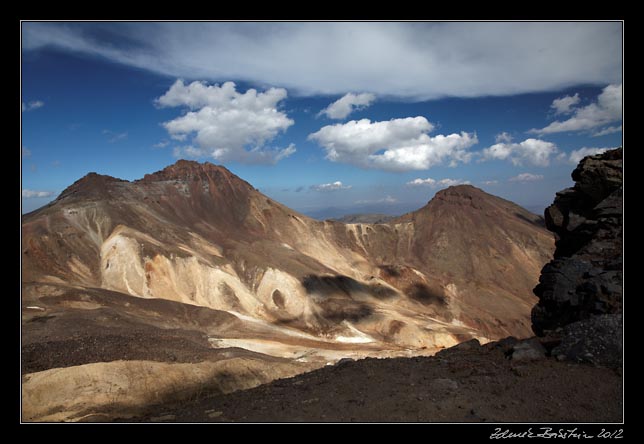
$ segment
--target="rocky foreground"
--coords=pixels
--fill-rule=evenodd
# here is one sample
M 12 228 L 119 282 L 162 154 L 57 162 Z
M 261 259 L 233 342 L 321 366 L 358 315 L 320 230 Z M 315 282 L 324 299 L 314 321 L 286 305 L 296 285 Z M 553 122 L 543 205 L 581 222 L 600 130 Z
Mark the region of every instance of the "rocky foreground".
M 527 422 L 619 422 L 623 420 L 622 381 L 621 369 L 604 368 L 546 357 L 539 344 L 509 339 L 480 346 L 474 339 L 429 357 L 385 359 L 365 359 L 357 361 L 347 361 L 288 379 L 278 380 L 256 388 L 219 396 L 205 397 L 189 402 L 151 406 L 139 417 L 122 416 L 116 421 L 191 422 Z M 101 416 L 92 416 L 87 421 L 102 421 Z

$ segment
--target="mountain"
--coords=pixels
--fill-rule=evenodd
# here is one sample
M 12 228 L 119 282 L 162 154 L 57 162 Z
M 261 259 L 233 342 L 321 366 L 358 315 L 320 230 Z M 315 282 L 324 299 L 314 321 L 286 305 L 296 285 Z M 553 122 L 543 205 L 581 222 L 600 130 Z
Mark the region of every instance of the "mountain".
M 183 160 L 134 182 L 91 173 L 68 187 L 54 202 L 22 218 L 22 323 L 23 418 L 27 420 L 70 420 L 118 409 L 120 413 L 146 404 L 203 391 L 227 392 L 313 369 L 346 357 L 427 355 L 473 337 L 484 342 L 509 335 L 530 336 L 530 311 L 536 300 L 532 292 L 542 266 L 552 257 L 553 239 L 536 216 L 514 204 L 466 184 L 440 191 L 425 207 L 383 224 L 345 223 L 313 220 L 272 200 L 223 167 Z
M 545 212 L 547 228 L 557 235 L 555 258 L 542 268 L 540 282 L 534 290 L 539 299 L 532 312 L 533 330 L 540 336 L 521 340 L 511 337 L 482 345 L 474 339 L 440 351 L 435 356 L 411 358 L 344 360 L 337 364 L 247 390 L 205 397 L 186 403 L 166 403 L 150 406 L 132 421 L 227 422 L 392 422 L 424 422 L 623 423 L 623 197 L 622 174 L 623 150 L 619 148 L 582 159 L 572 175 L 575 186 L 560 192 Z M 499 428 L 491 437 L 507 437 L 508 432 Z

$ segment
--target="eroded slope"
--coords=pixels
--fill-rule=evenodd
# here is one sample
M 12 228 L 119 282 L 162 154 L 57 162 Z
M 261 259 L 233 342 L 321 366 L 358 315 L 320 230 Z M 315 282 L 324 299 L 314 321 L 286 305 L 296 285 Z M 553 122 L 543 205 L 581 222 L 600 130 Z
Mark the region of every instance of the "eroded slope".
M 23 396 L 41 393 L 42 383 L 54 377 L 33 378 L 26 374 L 58 368 L 58 375 L 74 374 L 86 365 L 121 361 L 180 362 L 217 362 L 236 358 L 240 352 L 253 354 L 251 359 L 270 362 L 274 371 L 252 380 L 258 383 L 292 372 L 321 366 L 344 357 L 428 355 L 469 338 L 484 341 L 509 335 L 529 335 L 529 312 L 535 300 L 531 292 L 541 267 L 550 257 L 554 243 L 535 216 L 513 204 L 469 186 L 453 187 L 438 193 L 426 207 L 385 224 L 347 224 L 315 221 L 271 200 L 221 166 L 181 161 L 133 183 L 91 173 L 71 186 L 50 205 L 23 218 Z M 120 367 L 99 367 L 103 379 L 121 380 Z M 52 411 L 69 408 L 53 400 Z M 167 371 L 156 365 L 149 365 L 151 373 Z M 105 398 L 98 397 L 94 406 L 105 405 Z M 47 416 L 40 410 L 29 418 Z

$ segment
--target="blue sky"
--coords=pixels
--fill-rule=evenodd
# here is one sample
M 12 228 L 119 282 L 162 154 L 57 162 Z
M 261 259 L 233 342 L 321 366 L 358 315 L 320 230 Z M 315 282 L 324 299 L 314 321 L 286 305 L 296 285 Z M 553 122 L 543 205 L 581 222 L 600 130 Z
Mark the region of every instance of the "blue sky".
M 297 210 L 320 218 L 358 212 L 402 213 L 422 206 L 439 190 L 452 184 L 469 183 L 540 213 L 551 202 L 556 191 L 571 185 L 570 173 L 582 155 L 622 145 L 622 23 L 230 23 L 22 23 L 22 212 L 30 212 L 55 198 L 64 188 L 91 171 L 133 181 L 183 158 L 222 164 L 272 198 Z

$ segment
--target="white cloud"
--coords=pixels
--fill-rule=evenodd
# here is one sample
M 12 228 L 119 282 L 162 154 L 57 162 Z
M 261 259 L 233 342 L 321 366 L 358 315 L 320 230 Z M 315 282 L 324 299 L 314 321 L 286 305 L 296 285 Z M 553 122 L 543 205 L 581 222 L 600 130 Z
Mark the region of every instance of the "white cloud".
M 265 150 L 263 151 L 265 154 L 276 162 L 288 157 L 295 153 L 296 151 L 295 145 L 292 142 L 288 147 L 283 149 L 269 150 Z
M 584 157 L 588 156 L 602 153 L 609 150 L 614 148 L 600 148 L 588 147 L 584 147 L 577 150 L 571 151 L 569 158 L 570 163 L 577 165 Z
M 496 180 L 489 180 L 485 181 L 480 182 L 485 185 L 494 185 L 498 184 L 498 181 Z
M 573 96 L 566 96 L 559 98 L 553 100 L 553 101 L 550 107 L 554 109 L 555 115 L 565 114 L 569 114 L 573 112 L 573 108 L 580 102 L 580 98 L 578 92 Z
M 373 168 L 392 171 L 424 170 L 436 165 L 447 163 L 451 166 L 461 163 L 468 163 L 473 155 L 467 149 L 478 142 L 476 134 L 465 133 L 457 134 L 431 136 L 427 135 L 434 127 L 425 117 L 417 116 L 386 121 L 372 122 L 367 119 L 326 126 L 308 136 L 308 140 L 314 140 L 325 149 L 327 159 L 334 162 L 348 163 L 365 168 Z
M 396 203 L 399 201 L 397 199 L 389 195 L 379 199 L 367 200 L 361 200 L 355 201 L 355 204 L 379 204 L 377 203 L 392 204 Z
M 538 134 L 549 134 L 565 132 L 591 130 L 597 128 L 622 120 L 622 84 L 607 85 L 599 95 L 596 102 L 580 108 L 576 108 L 570 118 L 564 121 L 556 121 L 541 129 L 532 129 L 528 132 Z
M 498 143 L 481 151 L 482 156 L 481 161 L 493 159 L 502 160 L 508 159 L 515 165 L 531 164 L 537 166 L 548 166 L 550 162 L 550 158 L 558 152 L 556 145 L 550 142 L 537 139 L 530 138 L 518 143 Z
M 617 125 L 619 126 L 610 126 L 603 129 L 592 134 L 592 137 L 598 137 L 615 133 L 622 131 L 622 125 Z
M 543 175 L 539 175 L 528 173 L 522 173 L 518 175 L 509 179 L 507 179 L 511 182 L 530 182 L 542 180 L 544 177 Z
M 37 101 L 31 101 L 27 103 L 23 102 L 22 103 L 22 112 L 30 111 L 38 109 L 44 106 L 44 102 L 39 100 L 35 100 Z
M 31 157 L 31 150 L 23 146 L 22 145 L 21 151 L 22 157 Z
M 470 181 L 459 179 L 453 179 L 447 178 L 438 180 L 431 178 L 422 179 L 420 178 L 416 178 L 405 185 L 414 187 L 423 186 L 428 186 L 433 188 L 442 187 L 446 187 L 464 184 L 470 184 Z
M 328 191 L 332 191 L 347 190 L 353 187 L 350 185 L 345 185 L 340 181 L 335 181 L 335 182 L 316 185 L 312 185 L 310 188 L 315 191 L 321 191 L 325 192 Z
M 509 133 L 505 132 L 501 132 L 495 136 L 495 142 L 498 143 L 508 143 L 512 142 L 513 138 Z
M 169 76 L 216 81 L 236 79 L 262 84 L 280 85 L 299 95 L 343 94 L 349 91 L 369 91 L 376 94 L 417 99 L 429 99 L 447 96 L 472 97 L 554 91 L 580 84 L 602 85 L 622 82 L 622 24 L 618 22 L 458 22 L 436 23 L 366 22 L 316 22 L 210 23 L 181 22 L 59 23 L 31 22 L 22 24 L 22 48 L 27 51 L 50 47 L 95 56 Z
M 185 141 L 191 139 L 190 149 L 184 148 L 183 151 L 192 157 L 210 157 L 219 161 L 238 161 L 248 163 L 260 163 L 273 164 L 297 151 L 293 144 L 281 149 L 265 147 L 266 143 L 274 139 L 279 134 L 295 123 L 285 113 L 277 109 L 278 104 L 287 97 L 287 90 L 280 88 L 271 88 L 264 92 L 259 93 L 254 89 L 249 89 L 243 94 L 237 92 L 234 82 L 226 82 L 222 85 L 208 85 L 204 82 L 193 82 L 187 85 L 181 80 L 177 80 L 166 93 L 156 100 L 157 107 L 186 107 L 189 111 L 178 117 L 163 124 L 172 139 Z
M 27 189 L 22 189 L 22 197 L 25 198 L 45 198 L 50 197 L 54 195 L 54 193 L 50 191 L 38 191 Z
M 407 183 L 408 186 L 435 186 L 436 182 L 436 180 L 431 178 L 421 179 L 422 178 L 417 178 Z
M 319 115 L 325 115 L 331 119 L 343 119 L 356 110 L 363 109 L 369 106 L 375 99 L 375 95 L 370 93 L 355 94 L 351 93 L 347 93 L 343 97 L 332 103 L 326 108 L 320 111 Z
M 448 186 L 446 187 L 464 184 L 470 184 L 470 181 L 458 179 L 442 179 L 437 182 L 439 186 Z

